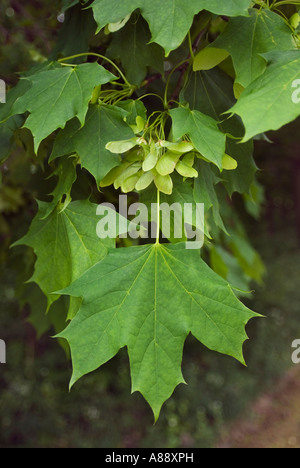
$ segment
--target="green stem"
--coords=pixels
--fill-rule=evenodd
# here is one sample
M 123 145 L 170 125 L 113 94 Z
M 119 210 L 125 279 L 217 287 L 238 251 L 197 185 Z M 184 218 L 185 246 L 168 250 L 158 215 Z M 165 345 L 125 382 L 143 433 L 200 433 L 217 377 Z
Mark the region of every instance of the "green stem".
M 64 58 L 58 60 L 58 62 L 62 63 L 62 62 L 76 58 L 87 56 L 94 56 L 101 59 L 106 61 L 112 65 L 117 71 L 120 75 L 124 81 L 128 86 L 128 87 L 132 87 L 132 85 L 130 84 L 125 76 L 120 69 L 113 61 L 102 55 L 97 53 L 91 52 L 87 52 L 89 53 L 82 53 L 71 56 Z
M 159 95 L 154 93 L 148 93 L 144 95 L 143 95 L 136 99 L 138 100 L 138 101 L 150 96 L 156 97 L 157 98 L 161 100 L 163 104 L 164 102 L 163 98 Z
M 260 6 L 260 10 L 262 10 L 264 8 L 269 9 L 269 4 L 267 3 L 263 0 L 256 0 L 255 3 L 255 4 Z
M 164 98 L 164 104 L 166 109 L 168 109 L 168 92 L 171 79 L 172 76 L 177 69 L 182 65 L 190 61 L 188 59 L 184 59 L 186 60 L 183 60 L 173 68 L 173 69 L 170 73 L 168 77 L 168 78 L 165 89 Z
M 272 5 L 271 9 L 273 6 L 277 8 L 278 7 L 284 5 L 300 5 L 300 0 L 298 1 L 293 1 L 283 0 L 285 1 L 281 1 L 274 4 Z
M 188 34 L 188 39 L 190 54 L 193 61 L 194 61 L 195 56 L 194 54 L 192 40 L 190 30 Z

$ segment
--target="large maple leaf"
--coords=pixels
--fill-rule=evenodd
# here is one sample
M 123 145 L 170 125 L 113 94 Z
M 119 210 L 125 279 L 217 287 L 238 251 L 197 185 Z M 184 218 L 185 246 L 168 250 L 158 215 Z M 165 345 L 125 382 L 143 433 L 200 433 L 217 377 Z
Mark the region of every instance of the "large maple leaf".
M 243 362 L 242 345 L 246 337 L 245 326 L 249 319 L 257 315 L 242 304 L 235 296 L 229 284 L 210 269 L 200 257 L 199 250 L 185 250 L 185 244 L 167 245 L 150 245 L 111 250 L 107 256 L 61 293 L 73 296 L 80 296 L 84 299 L 80 310 L 67 328 L 59 336 L 68 340 L 71 348 L 73 367 L 72 385 L 82 376 L 96 369 L 116 355 L 121 348 L 127 346 L 131 365 L 132 391 L 140 391 L 152 407 L 156 419 L 165 400 L 169 398 L 178 384 L 184 382 L 181 370 L 181 364 L 184 342 L 190 332 L 201 342 L 210 349 L 230 355 Z
M 167 54 L 172 50 L 176 49 L 183 41 L 192 23 L 194 15 L 205 9 L 214 13 L 232 16 L 248 15 L 248 9 L 252 3 L 248 0 L 215 0 L 174 0 L 113 0 L 95 0 L 91 6 L 93 9 L 95 19 L 98 25 L 99 30 L 109 23 L 120 21 L 137 9 L 141 9 L 142 14 L 149 24 L 150 30 L 152 34 L 152 41 L 161 45 L 165 50 Z

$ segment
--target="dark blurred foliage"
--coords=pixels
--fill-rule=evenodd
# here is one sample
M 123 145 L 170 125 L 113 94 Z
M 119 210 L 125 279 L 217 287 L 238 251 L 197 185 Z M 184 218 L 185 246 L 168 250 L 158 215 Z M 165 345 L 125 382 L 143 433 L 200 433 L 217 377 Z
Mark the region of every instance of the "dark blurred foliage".
M 0 76 L 9 84 L 14 84 L 16 80 L 15 71 L 21 72 L 27 70 L 29 65 L 42 59 L 43 56 L 48 56 L 53 47 L 53 43 L 56 38 L 59 24 L 55 12 L 59 11 L 59 4 L 58 0 L 54 1 L 46 0 L 42 2 L 38 0 L 33 0 L 25 3 L 19 0 L 1 0 L 0 9 L 0 35 L 1 39 L 0 62 Z
M 251 340 L 245 343 L 245 354 L 248 367 L 245 368 L 230 358 L 210 352 L 190 337 L 185 346 L 183 372 L 188 385 L 178 387 L 173 396 L 165 405 L 158 423 L 154 427 L 152 414 L 139 394 L 130 395 L 129 363 L 125 350 L 101 369 L 82 380 L 68 394 L 68 385 L 71 369 L 64 352 L 48 334 L 37 340 L 34 329 L 26 322 L 27 306 L 21 311 L 14 297 L 14 272 L 7 267 L 1 282 L 0 307 L 1 312 L 0 325 L 2 336 L 8 343 L 7 366 L 1 366 L 0 383 L 0 447 L 211 447 L 225 425 L 241 414 L 247 417 L 247 405 L 264 390 L 272 387 L 281 373 L 291 365 L 291 341 L 300 336 L 298 279 L 300 275 L 300 251 L 292 231 L 278 231 L 272 238 L 260 231 L 256 240 L 268 267 L 269 275 L 265 285 L 257 291 L 252 306 L 267 318 L 251 322 L 247 329 Z
M 40 176 L 45 148 L 41 148 L 38 158 L 28 150 L 32 142 L 25 130 L 14 148 L 8 165 L 1 166 L 5 182 L 0 188 L 0 335 L 7 343 L 7 365 L 0 365 L 0 447 L 213 447 L 221 429 L 239 414 L 247 415 L 247 404 L 261 392 L 273 386 L 280 374 L 291 365 L 291 342 L 300 336 L 299 308 L 300 298 L 299 280 L 300 274 L 300 190 L 299 121 L 269 136 L 274 143 L 259 141 L 256 145 L 256 162 L 261 171 L 258 178 L 265 189 L 265 201 L 262 218 L 259 222 L 243 214 L 252 241 L 266 262 L 268 273 L 265 284 L 256 289 L 250 307 L 267 317 L 250 323 L 247 330 L 251 340 L 244 345 L 248 367 L 244 368 L 233 359 L 210 352 L 190 337 L 185 346 L 183 373 L 188 385 L 177 388 L 173 396 L 164 406 L 160 420 L 154 426 L 152 414 L 139 394 L 130 395 L 130 380 L 128 359 L 125 350 L 101 369 L 79 382 L 69 394 L 68 385 L 72 367 L 65 352 L 52 337 L 54 330 L 38 339 L 34 329 L 28 322 L 30 297 L 39 298 L 42 310 L 44 298 L 36 286 L 20 286 L 32 273 L 34 257 L 31 251 L 20 248 L 8 250 L 8 246 L 26 232 L 36 209 L 32 197 L 51 192 L 51 180 L 45 182 Z M 53 11 L 59 11 L 59 2 L 31 0 L 25 4 L 18 0 L 2 0 L 0 7 L 0 29 L 1 39 L 0 62 L 0 77 L 13 86 L 16 81 L 15 70 L 21 72 L 48 55 L 62 37 L 59 32 L 63 28 Z M 80 173 L 76 188 L 78 194 L 86 190 L 87 174 Z M 234 196 L 237 210 L 241 204 L 240 196 Z M 27 147 L 27 157 L 22 150 L 25 140 Z M 38 308 L 30 314 L 40 313 Z

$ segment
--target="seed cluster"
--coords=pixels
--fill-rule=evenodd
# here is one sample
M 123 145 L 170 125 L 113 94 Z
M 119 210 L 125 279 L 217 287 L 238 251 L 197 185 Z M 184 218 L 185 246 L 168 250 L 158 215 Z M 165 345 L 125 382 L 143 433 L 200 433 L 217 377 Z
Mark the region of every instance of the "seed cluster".
M 173 186 L 171 175 L 175 170 L 184 178 L 191 178 L 198 177 L 198 172 L 193 168 L 196 155 L 196 151 L 193 145 L 190 141 L 170 142 L 165 140 L 149 141 L 142 137 L 137 137 L 127 140 L 107 143 L 106 147 L 110 152 L 123 155 L 121 165 L 111 170 L 107 176 L 102 181 L 100 186 L 105 187 L 113 184 L 116 189 L 120 188 L 124 194 L 134 190 L 141 191 L 146 189 L 154 182 L 158 190 L 168 195 L 172 194 Z

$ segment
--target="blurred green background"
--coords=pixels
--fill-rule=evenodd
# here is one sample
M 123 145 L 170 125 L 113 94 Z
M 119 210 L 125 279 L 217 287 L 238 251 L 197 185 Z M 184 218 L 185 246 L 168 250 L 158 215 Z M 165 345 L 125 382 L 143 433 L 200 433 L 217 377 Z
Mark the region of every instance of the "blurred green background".
M 189 386 L 181 385 L 163 408 L 159 422 L 153 426 L 153 414 L 139 394 L 131 395 L 128 359 L 125 350 L 100 370 L 84 378 L 68 393 L 71 365 L 65 350 L 51 337 L 56 331 L 41 333 L 48 326 L 40 321 L 40 337 L 28 320 L 29 314 L 36 319 L 44 308 L 43 297 L 34 285 L 21 287 L 22 278 L 29 279 L 34 259 L 30 251 L 19 248 L 8 250 L 10 243 L 24 235 L 36 209 L 31 194 L 38 196 L 41 187 L 40 168 L 32 155 L 22 156 L 22 143 L 14 145 L 9 167 L 4 164 L 0 168 L 6 183 L 0 186 L 0 338 L 7 342 L 7 365 L 0 365 L 0 447 L 163 447 L 167 448 L 214 447 L 236 418 L 250 418 L 251 403 L 260 395 L 273 389 L 280 378 L 291 366 L 291 342 L 300 336 L 300 287 L 300 177 L 299 120 L 274 134 L 268 135 L 273 144 L 257 140 L 255 157 L 259 170 L 259 180 L 265 191 L 261 220 L 257 221 L 242 213 L 251 241 L 260 253 L 267 267 L 265 280 L 245 302 L 266 318 L 250 322 L 247 329 L 250 340 L 244 344 L 247 369 L 232 359 L 209 351 L 190 337 L 185 345 L 183 373 Z M 23 72 L 32 63 L 49 54 L 61 26 L 54 12 L 53 3 L 47 0 L 23 2 L 16 0 L 2 0 L 0 7 L 0 77 L 13 86 L 16 81 L 15 71 Z M 38 298 L 35 309 L 30 311 L 31 298 Z M 234 203 L 239 207 L 239 196 Z

